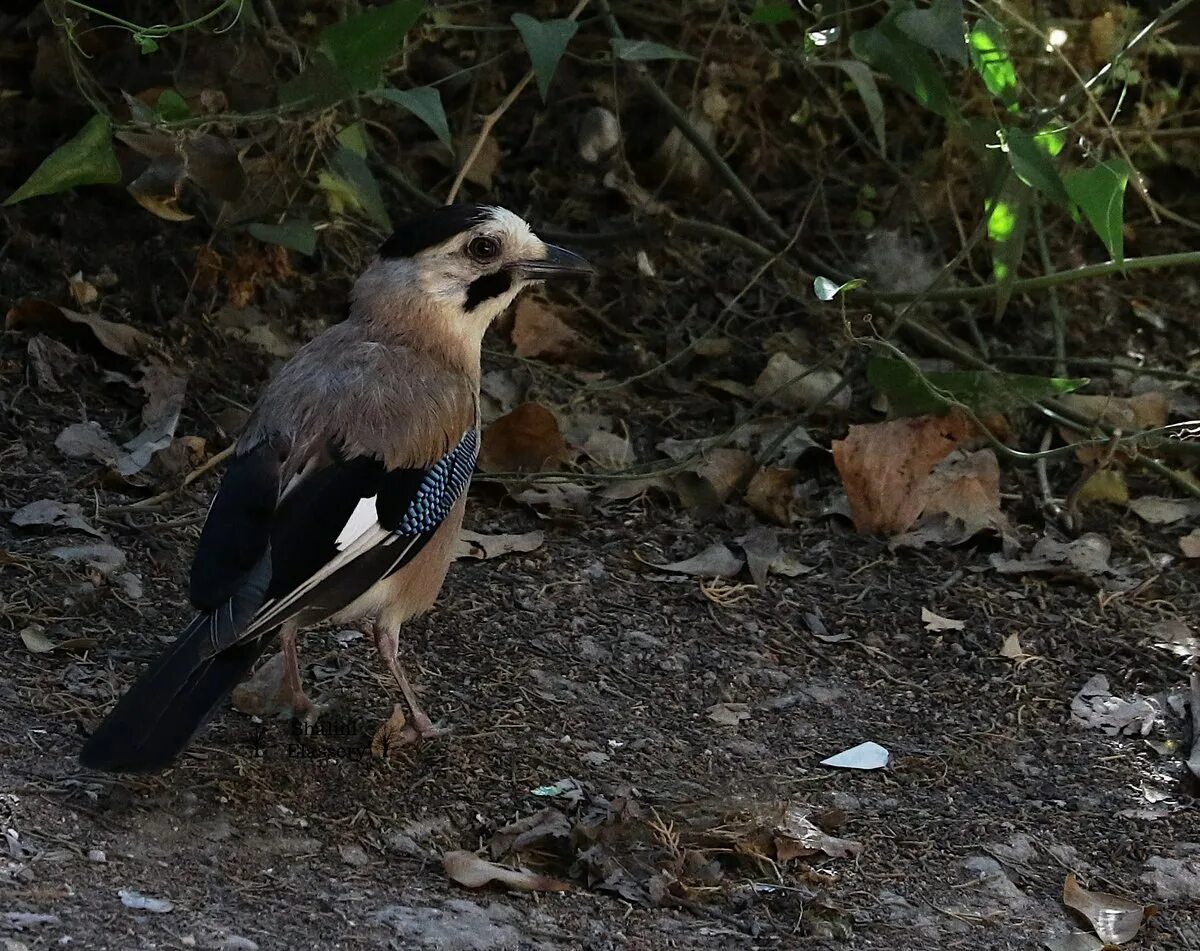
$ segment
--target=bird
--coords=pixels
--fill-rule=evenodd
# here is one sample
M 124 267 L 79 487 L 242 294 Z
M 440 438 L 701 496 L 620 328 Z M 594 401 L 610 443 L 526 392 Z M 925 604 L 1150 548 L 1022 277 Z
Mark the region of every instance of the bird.
M 204 521 L 190 570 L 188 594 L 197 615 L 126 692 L 81 746 L 81 765 L 108 772 L 157 772 L 174 763 L 224 699 L 278 638 L 283 658 L 280 693 L 294 716 L 306 716 L 314 707 L 302 687 L 298 648 L 300 629 L 325 620 L 369 623 L 376 650 L 411 710 L 402 743 L 440 733 L 422 708 L 398 657 L 401 627 L 433 606 L 450 566 L 480 445 L 481 346 L 484 333 L 524 289 L 550 279 L 591 276 L 595 269 L 577 254 L 541 240 L 521 216 L 495 205 L 455 203 L 399 223 L 351 288 L 348 315 L 302 347 L 267 384 L 246 423 Z

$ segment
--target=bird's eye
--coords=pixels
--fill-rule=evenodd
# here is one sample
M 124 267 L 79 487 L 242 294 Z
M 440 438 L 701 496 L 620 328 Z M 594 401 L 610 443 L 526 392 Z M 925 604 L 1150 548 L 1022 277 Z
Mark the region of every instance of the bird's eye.
M 477 236 L 470 241 L 467 247 L 467 254 L 478 263 L 487 263 L 492 261 L 499 255 L 500 249 L 499 242 L 494 238 L 486 236 Z

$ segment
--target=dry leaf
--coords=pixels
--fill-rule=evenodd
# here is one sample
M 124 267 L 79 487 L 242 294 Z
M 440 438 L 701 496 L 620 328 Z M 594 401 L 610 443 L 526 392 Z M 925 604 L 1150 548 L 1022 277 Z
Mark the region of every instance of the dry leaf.
M 738 557 L 723 544 L 716 543 L 691 558 L 668 564 L 660 564 L 646 563 L 658 570 L 709 578 L 726 577 L 733 577 L 740 573 L 744 563 L 742 558 Z
M 919 417 L 851 427 L 846 439 L 832 442 L 833 459 L 845 486 L 855 528 L 862 533 L 898 534 L 912 526 L 928 501 L 923 491 L 934 466 L 971 435 L 972 426 L 962 415 L 953 413 L 944 417 Z
M 10 330 L 41 331 L 70 343 L 78 341 L 96 350 L 100 349 L 125 358 L 135 359 L 147 351 L 154 343 L 154 339 L 143 332 L 127 325 L 106 320 L 102 318 L 69 310 L 42 299 L 28 298 L 18 303 L 6 313 L 6 328 Z
M 747 565 L 754 583 L 760 590 L 765 590 L 768 576 L 772 567 L 783 555 L 776 530 L 759 526 L 738 540 L 745 552 Z
M 831 403 L 822 403 L 823 398 L 843 381 L 841 375 L 832 369 L 807 366 L 796 361 L 785 352 L 776 352 L 771 358 L 754 384 L 753 392 L 756 397 L 788 410 L 810 410 L 821 404 L 840 411 L 846 410 L 850 403 L 851 393 L 848 387 L 844 387 L 835 395 Z
M 570 891 L 573 887 L 570 883 L 524 869 L 513 869 L 490 862 L 472 852 L 464 851 L 451 851 L 442 855 L 442 863 L 447 874 L 454 882 L 469 888 L 480 888 L 494 882 L 521 891 L 557 892 Z
M 1080 886 L 1074 873 L 1068 873 L 1063 888 L 1063 903 L 1083 915 L 1088 921 L 1100 939 L 1106 944 L 1119 945 L 1132 940 L 1137 934 L 1146 916 L 1146 910 L 1144 906 L 1108 893 L 1090 891 Z
M 542 483 L 510 493 L 512 498 L 517 502 L 535 507 L 546 507 L 556 511 L 571 512 L 586 512 L 590 507 L 590 494 L 587 488 L 574 483 L 554 481 Z
M 591 433 L 583 443 L 581 447 L 584 453 L 602 469 L 609 471 L 627 470 L 636 460 L 633 447 L 628 437 L 611 432 L 596 430 Z
M 47 555 L 69 563 L 84 562 L 106 577 L 124 566 L 126 559 L 125 553 L 114 545 L 107 543 L 96 543 L 88 545 L 59 547 L 49 551 Z
M 61 379 L 78 365 L 78 357 L 66 345 L 43 334 L 38 334 L 29 340 L 27 347 L 27 358 L 38 388 L 50 392 L 63 392 L 64 386 Z
M 923 501 L 921 515 L 913 529 L 895 538 L 892 547 L 921 547 L 926 544 L 959 545 L 985 530 L 995 531 L 1015 548 L 1016 541 L 1009 522 L 1000 509 L 1000 469 L 993 449 L 984 449 L 969 453 L 958 449 L 935 467 L 919 493 Z
M 1189 535 L 1182 537 L 1179 541 L 1179 545 L 1182 553 L 1186 558 L 1193 559 L 1200 558 L 1200 529 L 1194 529 Z
M 460 531 L 454 554 L 455 559 L 466 558 L 484 560 L 492 559 L 506 554 L 531 552 L 541 547 L 544 541 L 544 532 L 537 531 L 521 534 L 507 534 L 483 535 L 465 529 Z
M 484 139 L 483 144 L 471 166 L 466 172 L 465 179 L 487 191 L 492 191 L 493 178 L 503 154 L 494 136 L 489 136 Z M 472 136 L 463 140 L 458 151 L 459 161 L 464 161 L 471 153 L 477 140 L 477 136 Z
M 185 396 L 187 378 L 160 364 L 151 364 L 144 368 L 140 386 L 147 395 L 147 401 L 142 410 L 143 431 L 124 445 L 124 449 L 129 455 L 128 460 L 123 460 L 120 469 L 123 475 L 132 475 L 144 468 L 157 452 L 171 446 Z
M 999 653 L 1002 657 L 1013 660 L 1023 660 L 1030 656 L 1026 654 L 1019 640 L 1018 634 L 1014 633 L 1005 638 Z
M 527 402 L 493 422 L 484 432 L 479 460 L 480 470 L 487 472 L 535 472 L 558 468 L 570 454 L 556 418 L 550 410 L 536 402 Z
M 26 648 L 32 653 L 38 654 L 52 652 L 56 646 L 45 636 L 43 628 L 39 625 L 30 625 L 19 632 L 21 639 Z
M 723 703 L 715 704 L 707 708 L 706 712 L 709 719 L 718 724 L 725 726 L 736 726 L 743 721 L 749 720 L 751 716 L 748 704 L 744 703 Z
M 583 347 L 579 334 L 563 321 L 545 302 L 533 297 L 522 297 L 516 308 L 511 336 L 515 351 L 518 356 L 555 362 L 563 362 L 571 359 L 579 353 Z
M 672 479 L 672 484 L 686 507 L 699 517 L 709 517 L 717 511 L 741 481 L 753 471 L 754 462 L 749 453 L 739 449 L 716 448 L 707 451 L 706 456 L 692 469 L 677 473 Z
M 1002 574 L 1045 573 L 1068 575 L 1075 574 L 1090 578 L 1113 573 L 1108 563 L 1111 552 L 1111 543 L 1104 537 L 1095 533 L 1087 533 L 1068 542 L 1060 542 L 1048 536 L 1039 540 L 1028 555 L 1013 559 L 1007 559 L 994 553 L 989 560 L 993 568 Z
M 77 306 L 86 306 L 93 303 L 98 299 L 99 293 L 95 285 L 85 280 L 82 271 L 78 271 L 68 278 L 68 289 L 71 296 Z
M 44 499 L 27 504 L 11 515 L 11 523 L 19 527 L 41 526 L 71 528 L 101 537 L 102 533 L 96 529 L 83 517 L 81 505 L 73 503 L 64 503 L 58 500 Z
M 775 828 L 775 841 L 776 859 L 781 862 L 823 854 L 831 858 L 854 858 L 861 854 L 863 847 L 859 842 L 830 835 L 814 822 L 809 811 L 796 805 L 790 805 L 785 808 L 782 816 Z
M 1107 468 L 1094 471 L 1080 488 L 1076 496 L 1078 502 L 1100 501 L 1120 505 L 1128 504 L 1129 494 L 1123 473 L 1120 469 Z
M 799 481 L 799 470 L 791 468 L 761 468 L 756 471 L 747 488 L 744 500 L 755 513 L 771 521 L 784 525 L 790 525 L 794 519 L 794 507 L 796 499 L 795 489 Z
M 921 613 L 921 620 L 926 630 L 931 632 L 964 630 L 966 625 L 964 621 L 947 618 L 935 613 L 922 606 Z
M 1154 525 L 1170 524 L 1200 514 L 1200 500 L 1181 500 L 1151 497 L 1142 497 L 1129 502 L 1129 508 L 1147 523 Z

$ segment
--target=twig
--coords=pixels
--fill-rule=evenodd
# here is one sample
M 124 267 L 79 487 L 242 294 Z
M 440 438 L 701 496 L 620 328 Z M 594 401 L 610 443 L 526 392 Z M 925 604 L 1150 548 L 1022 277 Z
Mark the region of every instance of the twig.
M 235 452 L 236 442 L 206 460 L 203 464 L 189 472 L 179 486 L 160 493 L 154 496 L 129 505 L 109 506 L 107 512 L 133 512 L 151 509 L 159 505 L 194 482 L 208 472 L 228 459 Z
M 446 205 L 454 203 L 467 175 L 477 160 L 493 128 L 506 111 L 510 108 L 526 87 L 535 78 L 535 73 L 531 68 L 519 81 L 495 109 L 484 118 L 480 130 L 470 151 L 458 171 L 446 199 Z M 589 0 L 580 0 L 567 18 L 572 21 L 576 20 L 588 4 Z

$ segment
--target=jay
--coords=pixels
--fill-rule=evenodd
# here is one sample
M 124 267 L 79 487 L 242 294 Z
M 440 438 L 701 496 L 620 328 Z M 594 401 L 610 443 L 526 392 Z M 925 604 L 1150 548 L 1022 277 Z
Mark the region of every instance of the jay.
M 163 769 L 177 757 L 225 696 L 249 674 L 256 661 L 278 636 L 283 654 L 283 694 L 298 717 L 313 709 L 302 688 L 296 640 L 301 628 L 329 619 L 339 623 L 371 618 L 374 644 L 412 712 L 403 740 L 436 735 L 397 658 L 401 625 L 433 606 L 453 556 L 478 449 L 481 342 L 485 331 L 526 286 L 551 278 L 593 272 L 580 256 L 541 241 L 522 218 L 499 206 L 451 205 L 402 224 L 353 286 L 349 317 L 308 343 L 274 376 L 254 408 L 204 523 L 190 573 L 190 599 L 199 614 L 131 687 L 85 743 L 80 758 L 85 767 L 135 773 Z

